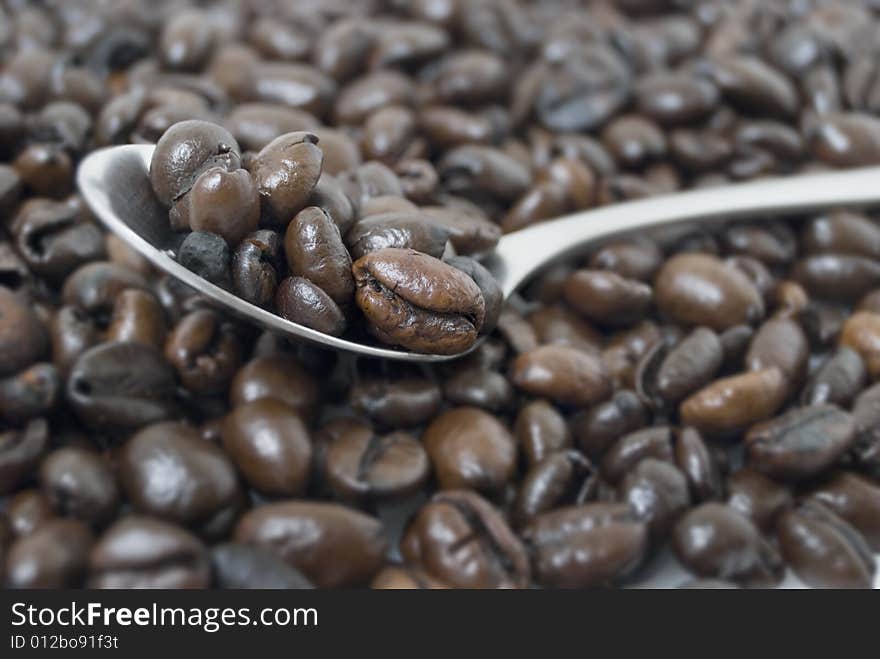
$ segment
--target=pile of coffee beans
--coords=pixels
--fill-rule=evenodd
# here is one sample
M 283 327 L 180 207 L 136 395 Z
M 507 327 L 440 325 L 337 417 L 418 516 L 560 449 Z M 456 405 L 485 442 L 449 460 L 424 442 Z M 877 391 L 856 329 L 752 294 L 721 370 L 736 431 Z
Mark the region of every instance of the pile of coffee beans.
M 873 1 L 792 0 L 439 0 L 119 2 L 4 0 L 0 5 L 0 580 L 5 587 L 165 587 L 588 588 L 630 584 L 670 551 L 693 578 L 687 587 L 772 586 L 789 570 L 810 586 L 868 588 L 874 583 L 880 542 L 880 222 L 859 208 L 664 232 L 600 245 L 537 276 L 505 305 L 480 259 L 506 233 L 564 213 L 683 189 L 830 168 L 880 164 L 880 7 Z M 483 339 L 467 357 L 432 367 L 356 358 L 273 336 L 224 315 L 100 229 L 73 185 L 77 162 L 93 148 L 130 142 L 157 143 L 150 182 L 181 237 L 178 261 L 248 301 L 332 335 L 358 333 L 410 351 L 457 353 Z

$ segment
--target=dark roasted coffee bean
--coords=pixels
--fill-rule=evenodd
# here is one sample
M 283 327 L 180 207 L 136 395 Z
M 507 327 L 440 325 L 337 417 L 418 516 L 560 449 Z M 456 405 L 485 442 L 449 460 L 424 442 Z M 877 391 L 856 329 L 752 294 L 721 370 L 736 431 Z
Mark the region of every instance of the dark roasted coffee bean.
M 26 588 L 53 589 L 81 587 L 86 574 L 89 551 L 94 539 L 87 525 L 77 520 L 55 519 L 45 522 L 30 534 L 20 538 L 9 547 L 5 568 L 5 585 L 10 588 Z
M 674 404 L 709 383 L 719 370 L 723 362 L 723 348 L 717 335 L 710 328 L 698 327 L 672 349 L 668 349 L 660 342 L 645 355 L 636 374 L 636 382 L 637 390 L 644 400 L 653 404 L 661 403 Z
M 367 254 L 385 248 L 401 248 L 412 249 L 440 259 L 443 254 L 449 233 L 441 226 L 432 221 L 431 217 L 418 212 L 398 211 L 382 213 L 365 217 L 354 224 L 345 237 L 345 242 L 349 249 L 353 258 L 358 259 Z
M 812 131 L 812 148 L 814 155 L 827 164 L 838 167 L 855 167 L 876 164 L 880 159 L 880 121 L 870 115 L 858 113 L 831 113 L 821 117 Z
M 365 586 L 381 568 L 386 546 L 381 524 L 372 517 L 335 503 L 303 501 L 283 501 L 254 508 L 242 517 L 235 530 L 234 537 L 237 542 L 263 547 L 299 571 L 319 588 Z
M 684 427 L 676 433 L 673 439 L 675 463 L 687 480 L 692 499 L 696 501 L 702 501 L 721 498 L 723 488 L 719 465 L 704 441 L 699 432 L 692 428 Z
M 783 577 L 784 566 L 776 549 L 762 537 L 756 526 L 747 518 L 731 507 L 716 502 L 709 502 L 692 509 L 682 517 L 675 527 L 672 536 L 672 546 L 679 561 L 691 572 L 699 577 L 727 579 L 740 583 L 766 585 L 779 581 Z
M 589 319 L 600 324 L 614 326 L 631 324 L 643 318 L 651 306 L 653 295 L 650 287 L 639 282 L 626 279 L 612 272 L 597 270 L 578 270 L 570 275 L 565 282 L 564 293 L 566 302 L 574 309 L 583 314 Z
M 453 405 L 469 405 L 482 408 L 492 412 L 503 412 L 511 407 L 515 398 L 515 392 L 509 381 L 501 374 L 481 368 L 473 368 L 460 370 L 448 378 L 444 384 L 444 398 Z
M 726 504 L 750 519 L 760 530 L 767 532 L 774 530 L 777 516 L 793 504 L 793 496 L 789 487 L 772 480 L 753 467 L 746 467 L 729 474 L 726 481 Z
M 818 501 L 860 531 L 875 552 L 880 548 L 880 519 L 876 513 L 880 508 L 880 486 L 862 477 L 850 472 L 839 472 L 813 490 L 809 497 Z
M 687 480 L 682 472 L 673 464 L 652 458 L 645 458 L 637 463 L 624 477 L 619 487 L 621 500 L 627 503 L 638 518 L 646 523 L 652 536 L 656 538 L 664 538 L 677 519 L 690 505 L 690 497 Z
M 621 437 L 604 453 L 601 463 L 601 471 L 603 478 L 612 484 L 616 484 L 637 464 L 644 459 L 653 458 L 670 463 L 674 463 L 671 428 L 664 426 L 657 426 L 632 432 Z
M 820 503 L 807 500 L 796 508 L 782 514 L 777 525 L 780 547 L 784 557 L 798 577 L 810 586 L 820 588 L 871 588 L 876 570 L 875 560 L 867 541 L 854 527 Z
M 514 476 L 517 458 L 517 445 L 510 431 L 495 417 L 477 408 L 469 407 L 458 407 L 446 411 L 437 416 L 425 430 L 421 438 L 433 465 L 436 477 L 442 489 L 472 489 L 489 495 L 499 493 Z
M 219 166 L 207 170 L 196 179 L 188 195 L 188 208 L 186 213 L 189 228 L 198 232 L 208 232 L 222 236 L 232 248 L 248 234 L 256 230 L 260 216 L 260 204 L 256 186 L 248 173 L 244 170 L 228 171 Z
M 764 316 L 764 304 L 758 291 L 750 281 L 736 269 L 711 256 L 700 254 L 684 254 L 673 257 L 665 263 L 655 279 L 654 288 L 656 303 L 660 312 L 672 320 L 683 324 L 704 325 L 718 331 L 727 329 L 738 324 L 753 324 Z
M 628 390 L 620 390 L 613 395 L 611 399 L 574 416 L 571 421 L 572 431 L 581 450 L 594 461 L 600 459 L 605 452 L 617 439 L 646 425 L 648 421 L 647 410 L 636 394 Z
M 321 150 L 317 145 L 319 139 L 309 132 L 292 132 L 276 138 L 262 149 L 255 158 L 251 166 L 251 171 L 257 184 L 263 207 L 264 218 L 268 218 L 277 226 L 284 228 L 297 212 L 305 207 L 320 176 L 323 158 Z
M 703 118 L 717 107 L 719 99 L 718 88 L 709 80 L 681 74 L 660 72 L 647 75 L 638 81 L 636 89 L 636 99 L 640 111 L 654 120 L 665 125 L 684 124 Z
M 628 575 L 642 562 L 648 547 L 648 528 L 625 503 L 595 503 L 564 508 L 540 514 L 523 529 L 523 537 L 531 552 L 533 569 L 537 583 L 550 588 L 582 588 L 604 586 Z
M 530 582 L 529 559 L 522 542 L 510 529 L 502 516 L 491 504 L 472 492 L 461 490 L 438 492 L 419 512 L 409 526 L 401 543 L 401 552 L 408 563 L 419 567 L 432 577 L 452 586 L 462 588 L 526 588 Z
M 98 321 L 108 321 L 118 297 L 124 290 L 129 288 L 149 290 L 150 286 L 147 279 L 142 274 L 118 264 L 107 261 L 98 261 L 83 265 L 73 272 L 66 280 L 62 289 L 62 299 L 65 304 L 74 306 L 81 310 L 90 314 Z
M 711 67 L 711 75 L 721 91 L 724 98 L 732 104 L 746 112 L 784 117 L 789 117 L 796 112 L 798 104 L 797 90 L 788 78 L 780 72 L 757 58 L 745 56 L 716 60 Z
M 706 436 L 729 436 L 773 415 L 784 402 L 788 385 L 782 372 L 776 368 L 735 375 L 715 381 L 688 397 L 680 406 L 680 414 L 683 424 L 694 426 Z
M 611 381 L 601 360 L 574 348 L 553 345 L 539 347 L 517 357 L 511 368 L 511 379 L 514 385 L 532 395 L 549 398 L 563 404 L 584 407 L 593 405 L 609 397 L 611 390 Z
M 200 438 L 196 430 L 184 424 L 167 422 L 147 426 L 132 437 L 122 448 L 119 467 L 120 481 L 129 500 L 139 511 L 186 525 L 209 528 L 212 522 L 240 506 L 241 490 L 233 464 L 222 450 Z
M 806 405 L 835 404 L 841 406 L 848 406 L 859 392 L 863 389 L 867 375 L 865 363 L 856 351 L 846 347 L 840 347 L 812 375 L 803 390 L 801 396 L 801 402 Z
M 852 445 L 855 438 L 855 422 L 850 414 L 833 405 L 816 405 L 809 407 L 793 410 L 783 415 L 752 427 L 745 438 L 750 464 L 771 477 L 784 480 L 800 480 L 817 475 L 831 467 Z
M 204 231 L 193 231 L 187 235 L 181 244 L 176 259 L 186 268 L 203 278 L 215 284 L 222 285 L 228 280 L 230 273 L 230 258 L 229 247 L 223 237 L 217 234 Z
M 860 310 L 848 318 L 842 328 L 840 338 L 840 345 L 853 350 L 862 358 L 872 380 L 877 379 L 880 374 L 880 314 Z
M 413 436 L 405 432 L 399 431 L 384 435 L 356 432 L 343 433 L 326 447 L 325 462 L 325 476 L 332 491 L 341 499 L 355 501 L 370 501 L 400 498 L 419 490 L 426 482 L 430 472 L 430 462 L 425 449 Z
M 52 360 L 62 373 L 66 374 L 77 358 L 83 351 L 91 347 L 99 341 L 99 332 L 97 326 L 85 312 L 74 306 L 63 306 L 56 311 L 49 324 L 49 334 L 52 346 Z
M 276 232 L 265 229 L 254 232 L 243 239 L 233 253 L 231 263 L 231 277 L 233 289 L 238 296 L 251 303 L 261 307 L 266 307 L 274 300 L 279 274 L 278 270 L 282 264 L 282 239 Z
M 776 317 L 763 323 L 753 337 L 745 359 L 746 368 L 751 371 L 759 371 L 776 368 L 783 374 L 789 392 L 794 391 L 799 388 L 806 375 L 810 349 L 808 340 L 800 325 L 790 318 Z
M 231 459 L 249 484 L 255 489 L 268 496 L 299 496 L 304 492 L 309 481 L 312 465 L 312 445 L 308 430 L 302 420 L 296 412 L 282 403 L 269 398 L 264 398 L 238 406 L 224 419 L 221 431 L 223 446 Z
M 515 500 L 513 516 L 518 525 L 522 525 L 541 513 L 572 503 L 579 504 L 594 498 L 599 486 L 597 472 L 585 457 L 575 450 L 553 452 L 538 463 L 534 464 L 524 476 Z
M 196 310 L 183 317 L 169 334 L 164 346 L 165 358 L 176 370 L 182 384 L 191 391 L 197 393 L 217 393 L 225 389 L 239 367 L 241 359 L 241 351 L 238 338 L 228 324 L 224 323 L 218 315 L 208 310 Z
M 544 400 L 536 400 L 521 407 L 516 418 L 514 430 L 516 439 L 520 449 L 530 466 L 537 464 L 553 453 L 567 449 L 572 445 L 572 438 L 563 416 L 548 402 Z
M 5 533 L 9 535 L 8 540 L 11 544 L 13 536 L 18 537 L 28 535 L 45 522 L 54 518 L 55 514 L 50 503 L 39 489 L 26 489 L 20 491 L 8 500 L 5 517 L 6 524 L 0 532 L 0 538 Z
M 103 589 L 146 588 L 175 588 L 190 589 L 207 588 L 211 581 L 210 566 L 206 549 L 198 539 L 181 527 L 151 518 L 132 515 L 119 520 L 102 535 L 92 549 L 88 557 L 89 575 L 88 585 L 92 588 Z
M 138 289 L 128 289 L 121 292 L 116 301 L 110 323 L 105 334 L 106 341 L 138 342 L 160 350 L 164 346 L 167 329 L 165 314 L 158 299 L 150 292 Z
M 476 259 L 465 256 L 455 256 L 445 259 L 446 263 L 468 274 L 481 291 L 485 307 L 485 314 L 483 324 L 480 330 L 480 334 L 489 334 L 494 330 L 504 306 L 504 295 L 498 282 L 490 272 L 480 263 Z
M 45 327 L 32 308 L 25 304 L 7 288 L 0 285 L 0 374 L 13 374 L 35 362 L 48 349 L 48 335 Z
M 59 401 L 62 384 L 62 376 L 54 365 L 46 363 L 38 363 L 13 376 L 0 380 L 0 417 L 12 423 L 20 424 L 40 416 L 44 416 L 51 412 Z
M 880 258 L 880 229 L 863 215 L 846 211 L 837 211 L 815 217 L 807 222 L 801 232 L 801 241 L 804 252 L 812 254 L 821 253 L 853 254 L 874 258 Z
M 226 117 L 223 123 L 245 151 L 259 151 L 279 135 L 300 131 L 310 131 L 316 129 L 320 124 L 317 118 L 305 111 L 281 105 L 266 103 L 243 103 L 235 107 Z
M 448 151 L 437 164 L 437 170 L 446 189 L 456 194 L 476 196 L 487 195 L 502 202 L 510 202 L 522 195 L 526 191 L 531 179 L 530 172 L 524 165 L 502 151 L 492 147 L 476 145 L 464 145 Z
M 233 542 L 213 546 L 210 551 L 210 557 L 214 583 L 217 587 L 225 589 L 309 589 L 313 587 L 309 580 L 297 570 L 284 562 L 266 549 Z
M 265 356 L 257 356 L 243 366 L 237 373 L 230 386 L 229 397 L 233 406 L 238 406 L 248 402 L 264 398 L 273 398 L 292 408 L 306 421 L 311 421 L 318 405 L 319 391 L 319 384 L 293 355 L 282 353 Z
M 288 320 L 332 336 L 339 336 L 345 331 L 347 324 L 345 316 L 334 300 L 322 289 L 308 279 L 295 276 L 284 279 L 278 286 L 275 296 L 275 305 L 279 315 Z
M 94 452 L 66 446 L 51 453 L 42 462 L 39 475 L 42 490 L 47 500 L 55 511 L 61 516 L 77 518 L 97 526 L 102 526 L 110 520 L 116 511 L 120 498 L 116 477 L 109 464 Z
M 67 399 L 81 420 L 91 427 L 113 431 L 131 431 L 143 425 L 175 417 L 178 411 L 175 399 L 175 383 L 173 370 L 156 349 L 141 343 L 123 342 L 112 342 L 97 345 L 82 353 L 73 364 L 67 382 Z
M 3 430 L 0 434 L 0 493 L 5 494 L 13 492 L 19 485 L 28 481 L 39 464 L 49 445 L 49 428 L 45 419 L 35 419 L 27 423 L 24 427 L 19 429 L 13 428 Z
M 319 208 L 312 206 L 300 211 L 290 222 L 285 233 L 284 248 L 290 273 L 307 279 L 320 288 L 336 303 L 343 306 L 350 304 L 354 294 L 354 282 L 351 271 L 351 258 L 345 248 L 337 226 L 326 212 Z
M 474 343 L 484 320 L 485 304 L 479 288 L 469 276 L 457 269 L 427 255 L 410 250 L 388 248 L 370 253 L 353 263 L 353 271 L 357 288 L 356 301 L 379 338 L 384 342 L 399 345 L 410 350 L 443 354 L 453 354 L 464 351 Z
M 349 391 L 349 402 L 354 410 L 366 415 L 379 425 L 387 427 L 409 427 L 419 425 L 430 419 L 439 411 L 442 401 L 442 393 L 440 387 L 432 381 L 417 377 L 392 378 L 394 379 L 372 378 L 359 379 Z
M 796 263 L 792 272 L 792 278 L 799 283 L 814 296 L 825 300 L 837 302 L 855 302 L 880 284 L 880 262 L 862 256 L 842 254 L 822 254 L 804 257 Z

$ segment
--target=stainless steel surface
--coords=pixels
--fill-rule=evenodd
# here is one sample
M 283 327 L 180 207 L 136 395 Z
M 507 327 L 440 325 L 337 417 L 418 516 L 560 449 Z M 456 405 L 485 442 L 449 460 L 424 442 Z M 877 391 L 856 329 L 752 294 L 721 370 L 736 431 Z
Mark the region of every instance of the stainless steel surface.
M 483 261 L 499 281 L 507 298 L 532 274 L 587 246 L 623 236 L 691 222 L 718 223 L 736 219 L 784 214 L 837 206 L 867 206 L 880 204 L 880 166 L 860 169 L 793 176 L 673 194 L 585 211 L 523 229 L 503 237 L 494 252 Z M 153 197 L 147 174 L 153 145 L 127 145 L 94 151 L 81 162 L 77 175 L 80 191 L 99 219 L 111 230 L 160 269 L 177 278 L 217 304 L 268 329 L 333 348 L 368 356 L 407 361 L 442 362 L 457 356 L 421 354 L 357 343 L 327 335 L 291 322 L 247 302 L 187 270 L 172 258 L 182 238 L 170 230 L 166 212 Z

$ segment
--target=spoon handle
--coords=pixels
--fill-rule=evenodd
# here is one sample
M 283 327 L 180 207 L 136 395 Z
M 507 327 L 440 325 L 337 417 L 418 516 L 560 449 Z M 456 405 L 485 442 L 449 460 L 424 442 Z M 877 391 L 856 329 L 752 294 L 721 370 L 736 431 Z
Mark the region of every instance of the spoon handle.
M 880 167 L 867 167 L 849 170 L 798 175 L 665 195 L 584 211 L 541 223 L 504 236 L 486 263 L 501 284 L 506 298 L 528 277 L 543 267 L 577 251 L 591 241 L 604 240 L 655 228 L 696 220 L 708 223 L 724 222 L 733 219 L 792 213 L 836 206 L 865 206 L 880 203 Z

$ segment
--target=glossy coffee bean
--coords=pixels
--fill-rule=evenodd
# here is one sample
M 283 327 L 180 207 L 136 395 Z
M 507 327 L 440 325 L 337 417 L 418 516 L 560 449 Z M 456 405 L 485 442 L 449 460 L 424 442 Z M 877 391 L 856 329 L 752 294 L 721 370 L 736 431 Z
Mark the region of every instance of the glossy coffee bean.
M 292 132 L 277 137 L 260 151 L 254 159 L 250 168 L 257 185 L 265 217 L 275 225 L 284 228 L 297 212 L 305 207 L 320 176 L 323 157 L 316 136 L 307 132 Z
M 818 298 L 830 301 L 856 301 L 876 287 L 880 281 L 880 262 L 862 256 L 841 254 L 822 254 L 803 257 L 796 264 L 792 272 L 793 279 L 800 283 L 807 291 Z
M 355 262 L 353 266 L 356 288 L 356 301 L 380 340 L 401 346 L 409 350 L 442 354 L 453 354 L 464 351 L 474 343 L 484 320 L 485 304 L 479 288 L 466 274 L 431 257 L 411 250 L 389 248 L 370 253 Z
M 198 393 L 216 393 L 225 389 L 239 367 L 241 359 L 241 351 L 238 338 L 231 327 L 212 311 L 206 310 L 196 310 L 184 316 L 170 332 L 164 346 L 165 359 L 174 367 L 181 382 L 188 390 Z
M 772 584 L 782 578 L 783 565 L 779 554 L 761 535 L 749 519 L 730 507 L 719 503 L 709 502 L 692 509 L 682 517 L 673 530 L 672 543 L 677 558 L 687 569 L 698 577 L 728 579 L 736 582 L 766 584 Z
M 282 242 L 280 236 L 274 231 L 263 229 L 246 236 L 238 245 L 232 255 L 231 262 L 231 279 L 234 292 L 246 301 L 261 307 L 266 307 L 273 302 L 279 278 L 279 270 L 282 263 Z
M 138 289 L 128 289 L 121 292 L 116 301 L 110 323 L 105 334 L 105 339 L 109 341 L 130 342 L 139 342 L 160 350 L 164 345 L 167 327 L 164 311 L 155 295 L 149 292 Z M 66 339 L 62 334 L 61 340 Z
M 62 299 L 64 304 L 74 306 L 82 311 L 87 312 L 98 320 L 106 319 L 111 315 L 117 299 L 125 289 L 134 289 L 149 290 L 150 286 L 147 280 L 142 274 L 118 264 L 107 261 L 97 261 L 80 266 L 66 280 L 62 289 Z
M 120 456 L 119 473 L 122 487 L 131 503 L 141 512 L 186 525 L 209 527 L 211 522 L 238 507 L 241 493 L 237 475 L 229 457 L 217 447 L 202 440 L 194 429 L 184 424 L 167 422 L 150 425 L 137 433 L 123 446 Z
M 402 498 L 421 488 L 426 482 L 430 472 L 430 461 L 424 447 L 409 433 L 398 431 L 385 435 L 368 434 L 357 432 L 344 433 L 335 439 L 326 447 L 325 462 L 325 477 L 331 489 L 339 499 L 355 501 L 370 501 Z
M 603 455 L 601 462 L 601 471 L 603 478 L 612 484 L 616 484 L 641 461 L 647 458 L 651 458 L 670 463 L 674 462 L 671 428 L 665 426 L 657 426 L 635 431 L 625 435 L 616 440 Z
M 876 164 L 880 158 L 880 121 L 870 115 L 859 113 L 831 113 L 822 117 L 813 130 L 812 139 L 812 150 L 816 157 L 830 165 L 838 167 L 855 167 Z
M 246 363 L 237 373 L 230 386 L 230 401 L 234 407 L 263 398 L 271 398 L 280 401 L 298 413 L 304 420 L 309 421 L 313 418 L 318 401 L 319 388 L 317 382 L 294 356 L 284 353 L 267 356 L 259 356 Z
M 662 157 L 666 151 L 666 139 L 661 129 L 652 121 L 640 115 L 623 115 L 611 121 L 602 131 L 602 140 L 609 152 L 622 167 L 635 168 Z
M 332 336 L 339 336 L 346 330 L 347 322 L 344 313 L 332 298 L 322 289 L 308 279 L 295 276 L 282 280 L 275 293 L 275 305 L 279 315 L 287 320 Z
M 576 450 L 554 452 L 532 466 L 524 476 L 514 504 L 513 518 L 518 525 L 522 525 L 541 513 L 572 503 L 577 504 L 593 499 L 596 495 L 599 486 L 597 470 Z
M 436 167 L 446 190 L 456 194 L 471 195 L 486 194 L 500 201 L 510 202 L 519 197 L 526 191 L 531 179 L 530 173 L 526 167 L 497 148 L 477 145 L 463 145 L 446 152 Z
M 784 117 L 794 114 L 798 104 L 798 94 L 793 84 L 785 75 L 755 57 L 742 56 L 714 62 L 711 71 L 713 79 L 718 86 L 724 98 L 734 105 L 746 112 Z
M 523 537 L 531 551 L 533 569 L 536 581 L 545 587 L 558 588 L 583 588 L 604 586 L 627 576 L 642 562 L 648 547 L 648 527 L 639 520 L 625 503 L 596 503 L 562 508 L 539 515 L 524 528 Z
M 790 487 L 772 480 L 753 467 L 747 467 L 729 474 L 725 483 L 727 495 L 726 504 L 748 518 L 763 532 L 773 531 L 779 514 L 793 505 L 793 497 Z
M 492 412 L 501 412 L 511 407 L 515 398 L 515 392 L 509 381 L 502 374 L 480 368 L 462 369 L 447 379 L 444 385 L 444 398 L 453 405 L 469 405 L 479 407 Z
M 517 445 L 510 431 L 492 415 L 473 407 L 459 407 L 440 413 L 423 432 L 422 441 L 430 457 L 435 475 L 442 489 L 472 489 L 489 495 L 501 492 L 514 475 L 517 457 Z
M 208 587 L 212 578 L 206 548 L 196 537 L 180 527 L 149 517 L 130 515 L 121 519 L 103 533 L 92 549 L 88 557 L 89 573 L 88 587 L 100 589 L 147 588 L 167 588 L 196 589 Z
M 677 519 L 690 505 L 690 497 L 687 480 L 682 472 L 675 466 L 667 462 L 650 458 L 646 458 L 637 463 L 635 467 L 626 474 L 620 485 L 621 499 L 627 503 L 639 519 L 646 523 L 652 536 L 663 538 Z
M 466 273 L 476 283 L 480 290 L 484 301 L 485 311 L 483 324 L 480 330 L 481 335 L 490 334 L 495 328 L 504 306 L 504 294 L 498 282 L 490 271 L 474 258 L 466 256 L 455 256 L 446 258 L 444 262 Z
M 514 430 L 517 443 L 529 466 L 533 466 L 542 461 L 549 455 L 569 448 L 572 444 L 572 436 L 566 424 L 565 418 L 546 400 L 537 400 L 527 404 L 521 408 L 516 418 Z
M 401 544 L 401 552 L 408 563 L 419 567 L 433 578 L 454 587 L 465 588 L 526 588 L 530 581 L 529 560 L 522 542 L 510 529 L 499 511 L 478 495 L 465 490 L 450 490 L 435 494 L 429 502 L 421 508 L 408 527 Z
M 147 424 L 175 417 L 178 411 L 175 399 L 175 382 L 173 369 L 156 349 L 141 343 L 125 342 L 111 342 L 97 345 L 82 353 L 71 367 L 67 382 L 67 400 L 82 421 L 94 428 L 115 431 L 129 431 Z
M 38 363 L 13 376 L 0 380 L 0 417 L 11 423 L 20 424 L 35 418 L 47 415 L 56 407 L 62 396 L 62 377 L 57 368 L 49 363 Z
M 512 364 L 510 378 L 515 386 L 534 396 L 548 398 L 562 404 L 583 407 L 591 406 L 609 397 L 611 390 L 611 381 L 601 360 L 576 349 L 563 346 L 542 346 L 518 356 Z
M 839 472 L 813 490 L 809 497 L 820 502 L 830 510 L 845 520 L 860 532 L 875 552 L 880 546 L 880 520 L 876 514 L 880 507 L 880 486 L 858 475 L 848 472 Z
M 427 254 L 439 259 L 443 254 L 448 236 L 448 232 L 422 213 L 405 211 L 392 211 L 364 217 L 353 225 L 345 237 L 345 243 L 354 259 L 358 259 L 365 255 L 378 250 L 388 248 L 410 249 Z
M 690 396 L 680 405 L 680 413 L 683 423 L 693 426 L 708 436 L 726 436 L 740 431 L 755 423 L 771 417 L 783 403 L 786 395 L 787 383 L 781 371 L 775 368 L 736 375 L 714 381 Z
M 614 273 L 595 270 L 579 270 L 568 277 L 565 283 L 564 294 L 566 302 L 575 310 L 583 314 L 589 319 L 600 324 L 614 326 L 631 324 L 645 316 L 652 303 L 652 292 L 650 287 L 637 281 L 625 279 Z
M 35 419 L 25 424 L 23 428 L 9 428 L 0 433 L 0 493 L 7 494 L 14 491 L 19 485 L 28 481 L 39 464 L 49 445 L 49 427 L 45 419 Z
M 305 490 L 309 481 L 313 459 L 312 442 L 307 428 L 296 412 L 282 403 L 270 398 L 263 398 L 236 407 L 224 420 L 220 431 L 224 449 L 250 486 L 268 496 L 300 496 Z
M 665 404 L 674 404 L 709 383 L 719 370 L 723 362 L 723 347 L 717 334 L 708 328 L 698 327 L 678 343 L 674 348 L 670 349 L 659 343 L 644 356 L 635 375 L 637 390 L 644 400 L 659 407 Z
M 679 74 L 661 72 L 647 75 L 639 80 L 636 90 L 637 103 L 640 111 L 652 119 L 664 125 L 685 124 L 703 118 L 715 108 L 719 101 L 719 93 L 717 88 L 710 80 Z
M 48 349 L 48 335 L 45 327 L 32 309 L 17 298 L 12 291 L 5 287 L 0 287 L 0 346 L 0 374 L 12 374 L 28 366 L 37 360 Z
M 301 211 L 289 222 L 284 239 L 284 249 L 290 273 L 294 276 L 306 278 L 325 292 L 336 303 L 343 306 L 350 304 L 354 294 L 354 282 L 351 271 L 351 257 L 345 249 L 338 228 L 327 213 L 318 207 L 310 206 Z
M 354 587 L 366 585 L 381 567 L 386 547 L 381 525 L 375 518 L 334 503 L 291 500 L 259 506 L 245 514 L 238 523 L 234 535 L 235 541 L 265 548 L 299 571 L 318 587 Z
M 719 466 L 710 449 L 697 430 L 686 427 L 679 430 L 675 435 L 673 441 L 674 456 L 676 465 L 686 478 L 692 499 L 696 501 L 702 501 L 721 498 L 723 487 L 722 479 Z
M 816 475 L 831 467 L 852 444 L 855 437 L 855 423 L 851 415 L 832 405 L 818 405 L 791 411 L 783 415 L 752 427 L 746 436 L 746 444 L 750 464 L 773 478 L 787 480 L 798 480 Z
M 244 170 L 228 171 L 219 166 L 207 170 L 196 179 L 188 195 L 188 208 L 186 212 L 188 227 L 194 231 L 208 232 L 222 236 L 230 246 L 235 246 L 247 235 L 257 229 L 260 216 L 260 205 L 256 186 L 248 173 Z
M 818 502 L 808 501 L 782 514 L 777 525 L 781 552 L 798 577 L 808 585 L 819 588 L 871 588 L 876 568 L 874 556 L 864 537 L 851 525 Z
M 13 537 L 18 537 L 28 535 L 45 522 L 56 517 L 50 503 L 40 490 L 36 489 L 21 490 L 14 496 L 9 499 L 5 513 L 4 525 L 0 535 L 11 544 Z
M 634 392 L 627 390 L 620 390 L 613 395 L 611 399 L 573 416 L 571 420 L 572 432 L 581 450 L 593 460 L 598 460 L 617 439 L 646 425 L 648 419 L 646 407 Z
M 391 427 L 410 427 L 422 424 L 431 418 L 439 411 L 442 400 L 442 391 L 437 384 L 429 380 L 417 377 L 402 377 L 393 379 L 373 378 L 364 378 L 355 383 L 349 391 L 349 402 L 354 410 L 366 415 L 380 426 Z
M 210 556 L 214 586 L 225 589 L 309 589 L 313 587 L 309 580 L 297 570 L 278 558 L 268 550 L 244 544 L 230 542 L 213 546 L 210 551 Z
M 800 324 L 789 318 L 773 318 L 763 323 L 753 337 L 745 357 L 746 369 L 753 371 L 776 368 L 782 373 L 791 392 L 799 387 L 805 377 L 810 351 L 807 336 L 801 328 Z
M 76 518 L 101 527 L 110 520 L 116 511 L 120 498 L 119 488 L 114 472 L 108 463 L 99 455 L 93 452 L 73 447 L 65 447 L 50 453 L 42 462 L 39 474 L 42 492 L 52 507 L 60 516 Z
M 880 326 L 880 314 L 864 311 L 855 313 L 846 320 L 841 331 L 840 340 L 840 345 L 853 350 L 859 354 L 865 365 L 872 380 L 880 376 Z
M 801 232 L 801 242 L 806 253 L 831 253 L 860 255 L 872 258 L 880 258 L 880 228 L 863 215 L 846 211 L 835 211 L 811 219 L 804 226 Z
M 863 388 L 866 381 L 867 373 L 865 363 L 856 351 L 846 347 L 841 347 L 836 350 L 812 375 L 803 390 L 801 398 L 802 403 L 808 405 L 835 404 L 841 406 L 848 406 Z
M 751 282 L 737 270 L 708 255 L 696 254 L 683 254 L 674 257 L 666 262 L 655 279 L 654 290 L 657 305 L 660 312 L 676 322 L 692 325 L 704 325 L 718 332 L 738 324 L 753 324 L 764 315 L 764 304 L 757 290 Z
M 77 520 L 56 519 L 47 521 L 30 534 L 20 538 L 9 547 L 5 567 L 5 585 L 9 588 L 29 588 L 52 589 L 81 587 L 87 571 L 88 554 L 94 538 L 87 525 Z

